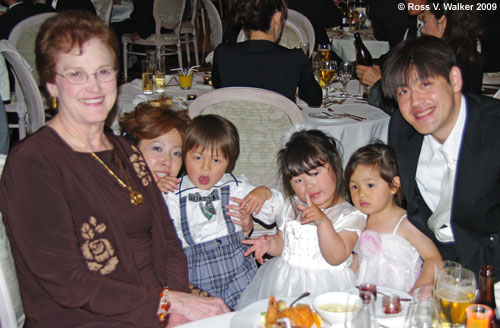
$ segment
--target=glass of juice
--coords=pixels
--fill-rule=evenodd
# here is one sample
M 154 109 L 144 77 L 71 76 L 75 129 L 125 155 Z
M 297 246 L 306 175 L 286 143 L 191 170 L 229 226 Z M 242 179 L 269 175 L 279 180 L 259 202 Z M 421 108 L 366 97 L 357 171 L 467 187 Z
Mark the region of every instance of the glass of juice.
M 181 71 L 179 71 L 179 75 L 178 75 L 180 87 L 181 89 L 186 90 L 191 88 L 192 84 L 193 75 L 188 72 L 189 73 L 185 73 Z

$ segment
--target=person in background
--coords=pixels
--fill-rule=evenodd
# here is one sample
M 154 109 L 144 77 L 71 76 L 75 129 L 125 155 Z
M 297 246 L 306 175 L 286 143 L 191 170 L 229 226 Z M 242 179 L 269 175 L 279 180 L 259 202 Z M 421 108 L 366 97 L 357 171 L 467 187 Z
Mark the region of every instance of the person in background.
M 51 12 L 54 10 L 48 5 L 44 4 L 36 3 L 32 0 L 0 0 L 0 4 L 8 8 L 6 12 L 0 15 L 0 39 L 8 39 L 10 33 L 15 26 L 16 25 L 23 20 L 34 15 L 47 12 Z
M 417 39 L 403 41 L 392 51 L 385 64 L 382 80 L 383 89 L 387 96 L 397 100 L 399 108 L 392 116 L 389 128 L 389 143 L 395 150 L 399 167 L 401 183 L 406 201 L 408 220 L 435 243 L 443 259 L 456 261 L 477 274 L 482 265 L 490 264 L 500 268 L 500 128 L 500 100 L 473 94 L 462 94 L 462 74 L 456 63 L 456 56 L 452 48 L 443 40 L 430 36 L 424 36 Z
M 400 181 L 395 153 L 392 148 L 379 141 L 360 148 L 351 157 L 346 167 L 345 178 L 349 188 L 351 199 L 355 207 L 368 216 L 367 224 L 360 236 L 357 244 L 359 268 L 356 277 L 356 284 L 371 283 L 411 293 L 418 287 L 428 284 L 432 284 L 434 279 L 435 267 L 441 267 L 441 257 L 434 243 L 408 220 L 406 212 L 401 206 L 403 196 Z
M 453 50 L 456 56 L 457 61 L 456 65 L 460 68 L 462 77 L 462 92 L 480 94 L 481 90 L 483 74 L 482 65 L 482 59 L 477 50 L 477 45 L 482 32 L 479 27 L 479 22 L 476 10 L 456 10 L 454 9 L 446 10 L 444 5 L 457 4 L 466 4 L 474 6 L 477 1 L 463 0 L 428 0 L 429 10 L 424 11 L 422 18 L 424 24 L 422 28 L 422 34 L 431 35 L 444 40 Z
M 478 12 L 479 17 L 479 21 L 484 32 L 484 34 L 481 38 L 481 53 L 483 60 L 483 68 L 484 72 L 499 72 L 500 70 L 500 52 L 500 33 L 497 32 L 500 30 L 500 0 L 489 1 L 489 4 L 496 5 L 497 10 L 483 10 Z
M 247 37 L 246 41 L 238 43 L 222 43 L 215 49 L 212 70 L 212 83 L 215 88 L 236 86 L 261 88 L 277 92 L 295 102 L 296 94 L 298 88 L 298 96 L 311 106 L 320 106 L 322 101 L 322 93 L 321 88 L 314 78 L 311 62 L 301 49 L 288 49 L 277 44 L 282 32 L 283 26 L 287 16 L 287 8 L 285 0 L 257 0 L 253 1 L 239 0 L 235 5 L 233 21 L 242 23 Z
M 282 207 L 283 199 L 281 193 L 266 187 L 256 187 L 242 174 L 236 177 L 232 172 L 239 154 L 239 136 L 236 128 L 229 120 L 217 115 L 202 115 L 194 118 L 186 130 L 182 149 L 187 175 L 180 178 L 177 190 L 163 194 L 178 235 L 188 259 L 189 277 L 191 283 L 213 295 L 221 297 L 230 308 L 234 308 L 242 291 L 252 279 L 257 270 L 257 266 L 253 256 L 248 257 L 244 255 L 246 248 L 241 241 L 252 232 L 253 222 L 251 215 L 266 223 L 273 223 L 277 211 Z
M 315 49 L 318 44 L 322 44 L 331 43 L 326 32 L 325 28 L 333 27 L 341 25 L 342 21 L 342 15 L 336 5 L 332 0 L 311 0 L 307 1 L 299 0 L 288 0 L 288 8 L 295 10 L 308 18 L 314 28 L 315 40 Z
M 81 10 L 86 11 L 93 14 L 96 14 L 96 10 L 93 4 L 90 0 L 53 0 L 52 5 L 55 8 L 56 12 L 60 12 L 66 10 Z M 54 3 L 56 3 L 55 7 Z
M 343 177 L 341 157 L 337 142 L 330 136 L 319 130 L 298 130 L 294 127 L 291 135 L 285 136 L 286 145 L 277 153 L 284 190 L 288 197 L 276 220 L 278 232 L 271 236 L 265 235 L 242 242 L 251 246 L 246 254 L 254 252 L 256 258 L 262 265 L 252 281 L 242 294 L 237 308 L 240 309 L 256 301 L 273 295 L 277 298 L 296 296 L 303 291 L 309 291 L 313 297 L 329 291 L 344 291 L 355 286 L 355 276 L 350 267 L 353 261 L 352 252 L 366 223 L 366 216 L 345 200 L 346 186 Z M 264 254 L 275 257 L 263 263 Z
M 115 34 L 95 15 L 82 11 L 65 11 L 46 20 L 41 26 L 36 41 L 36 61 L 41 80 L 50 95 L 58 99 L 58 113 L 42 128 L 11 149 L 0 182 L 0 207 L 16 266 L 26 319 L 25 327 L 74 327 L 89 326 L 112 327 L 156 327 L 170 325 L 182 323 L 229 311 L 221 299 L 192 295 L 188 287 L 187 262 L 160 193 L 139 150 L 124 139 L 104 130 L 105 120 L 115 102 L 117 93 L 118 45 Z
M 130 16 L 130 18 L 123 21 L 110 24 L 111 27 L 118 37 L 119 42 L 121 42 L 121 36 L 126 33 L 132 33 L 131 41 L 135 41 L 141 38 L 146 39 L 155 32 L 155 20 L 153 16 L 153 0 L 133 0 L 133 10 Z

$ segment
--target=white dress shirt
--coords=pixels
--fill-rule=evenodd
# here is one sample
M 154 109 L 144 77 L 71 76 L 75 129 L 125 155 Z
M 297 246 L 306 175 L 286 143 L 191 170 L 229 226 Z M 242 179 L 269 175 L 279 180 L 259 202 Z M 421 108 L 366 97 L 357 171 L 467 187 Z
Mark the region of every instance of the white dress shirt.
M 183 177 L 180 185 L 180 189 L 175 192 L 163 193 L 163 196 L 168 208 L 179 238 L 182 242 L 183 248 L 187 247 L 188 245 L 183 236 L 181 224 L 180 201 L 179 192 L 183 198 L 191 193 L 199 193 L 202 197 L 208 195 L 215 189 L 219 189 L 219 196 L 221 195 L 220 191 L 223 186 L 230 185 L 230 197 L 244 198 L 255 188 L 244 174 L 237 177 L 231 174 L 226 173 L 211 189 L 207 190 L 198 189 L 192 182 L 187 175 Z M 191 236 L 196 244 L 204 242 L 228 235 L 228 231 L 223 214 L 221 199 L 213 201 L 216 212 L 211 219 L 207 219 L 201 211 L 198 203 L 186 199 L 186 210 Z M 284 204 L 284 199 L 281 193 L 270 188 L 272 194 L 271 198 L 265 202 L 261 210 L 258 214 L 253 216 L 268 224 L 274 223 Z M 235 225 L 236 231 L 241 231 L 241 226 Z
M 458 118 L 450 134 L 443 144 L 438 141 L 430 134 L 424 136 L 423 142 L 418 162 L 416 174 L 416 179 L 417 185 L 423 198 L 430 210 L 434 212 L 440 200 L 441 183 L 445 172 L 447 168 L 447 163 L 443 154 L 438 150 L 441 149 L 446 153 L 451 160 L 454 167 L 456 170 L 457 161 L 462 139 L 466 118 L 466 100 L 462 94 Z M 451 235 L 451 229 L 447 233 Z

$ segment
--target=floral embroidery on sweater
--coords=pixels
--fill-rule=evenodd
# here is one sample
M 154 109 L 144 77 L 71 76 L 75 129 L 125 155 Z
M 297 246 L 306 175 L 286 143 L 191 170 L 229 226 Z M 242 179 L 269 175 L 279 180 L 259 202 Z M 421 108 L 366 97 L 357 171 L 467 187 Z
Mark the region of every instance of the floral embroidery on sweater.
M 134 146 L 131 146 L 134 152 L 134 154 L 130 155 L 130 162 L 132 163 L 133 167 L 136 172 L 138 177 L 141 181 L 144 187 L 148 186 L 152 181 L 152 179 L 147 169 L 147 165 L 142 155 L 138 149 Z
M 81 229 L 82 237 L 86 240 L 81 247 L 82 252 L 87 264 L 89 270 L 94 272 L 98 271 L 103 275 L 109 274 L 115 270 L 119 262 L 117 256 L 114 256 L 114 250 L 109 240 L 105 238 L 97 238 L 97 235 L 104 233 L 107 227 L 104 223 L 98 224 L 95 217 L 91 216 L 89 219 L 89 223 L 83 223 Z

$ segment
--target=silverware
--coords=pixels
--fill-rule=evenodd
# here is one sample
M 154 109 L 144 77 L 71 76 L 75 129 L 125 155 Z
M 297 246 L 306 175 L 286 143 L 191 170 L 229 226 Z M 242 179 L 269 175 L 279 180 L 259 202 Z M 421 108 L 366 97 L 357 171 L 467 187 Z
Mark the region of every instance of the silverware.
M 342 115 L 344 115 L 344 116 L 358 121 L 362 121 L 366 120 L 366 118 L 359 116 L 347 113 L 343 113 Z
M 310 292 L 305 292 L 303 293 L 297 297 L 294 301 L 290 303 L 289 307 L 291 307 L 297 302 L 303 298 L 304 298 L 310 295 Z

